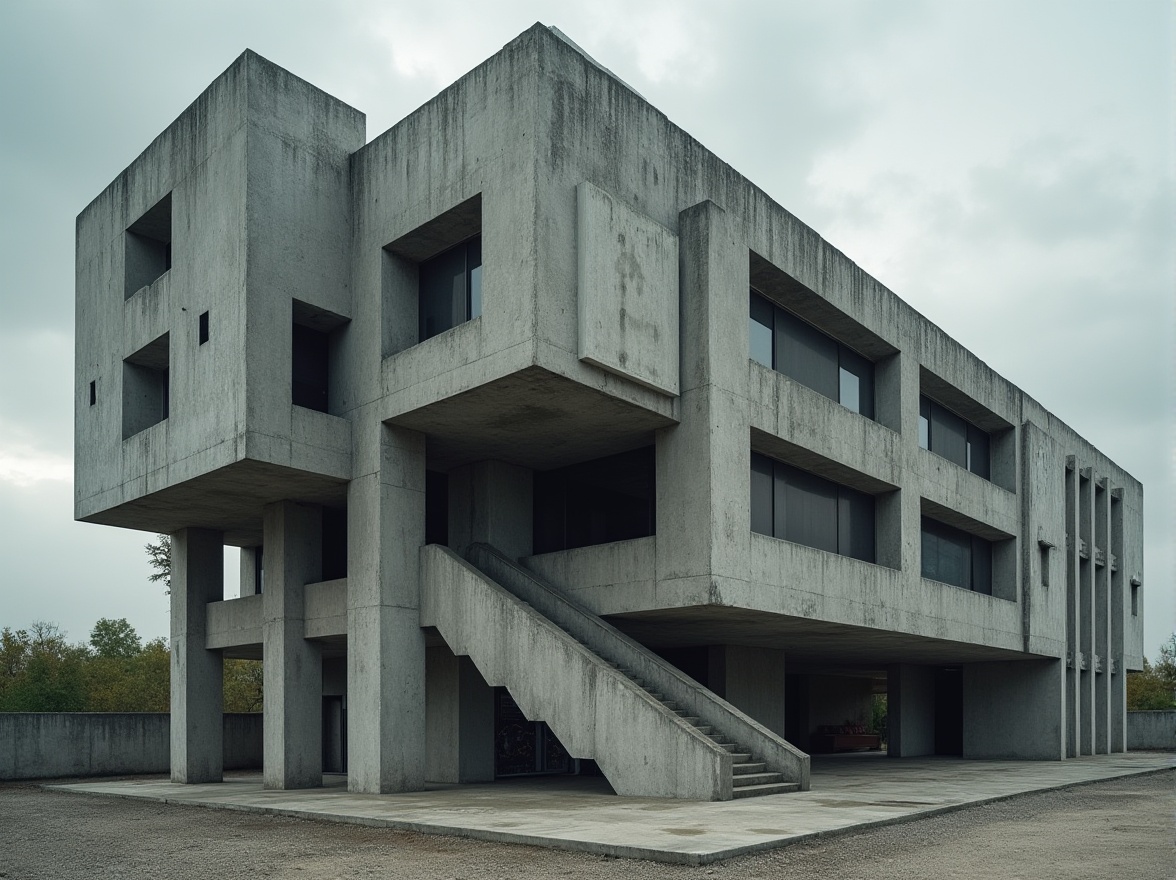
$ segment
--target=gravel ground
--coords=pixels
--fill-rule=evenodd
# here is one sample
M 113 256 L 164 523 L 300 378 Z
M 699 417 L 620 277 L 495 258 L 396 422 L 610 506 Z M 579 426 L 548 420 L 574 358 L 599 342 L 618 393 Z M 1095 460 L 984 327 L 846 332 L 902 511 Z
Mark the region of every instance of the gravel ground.
M 692 868 L 347 825 L 269 817 L 255 814 L 45 791 L 29 784 L 0 785 L 0 878 L 170 878 L 390 878 L 516 878 L 523 874 L 543 878 L 667 878 L 726 876 L 733 878 L 828 878 L 832 880 L 914 880 L 965 877 L 969 880 L 1067 878 L 1176 879 L 1176 771 L 1024 796 L 917 821 L 780 849 L 704 867 Z

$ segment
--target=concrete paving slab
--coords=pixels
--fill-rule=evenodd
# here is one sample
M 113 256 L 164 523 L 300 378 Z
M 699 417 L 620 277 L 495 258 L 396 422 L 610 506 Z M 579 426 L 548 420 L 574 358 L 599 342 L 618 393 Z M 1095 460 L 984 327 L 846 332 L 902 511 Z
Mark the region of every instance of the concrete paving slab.
M 327 776 L 320 790 L 264 791 L 260 776 L 232 778 L 218 784 L 185 785 L 155 780 L 96 782 L 45 786 L 50 789 L 368 825 L 683 864 L 702 864 L 826 835 L 845 833 L 918 818 L 1026 793 L 1176 768 L 1176 753 L 1135 753 L 1081 758 L 1061 762 L 979 761 L 946 758 L 902 759 L 856 755 L 813 759 L 811 791 L 716 803 L 615 796 L 602 778 L 562 777 L 511 780 L 481 785 L 431 785 L 427 791 L 393 795 L 351 794 L 343 776 Z

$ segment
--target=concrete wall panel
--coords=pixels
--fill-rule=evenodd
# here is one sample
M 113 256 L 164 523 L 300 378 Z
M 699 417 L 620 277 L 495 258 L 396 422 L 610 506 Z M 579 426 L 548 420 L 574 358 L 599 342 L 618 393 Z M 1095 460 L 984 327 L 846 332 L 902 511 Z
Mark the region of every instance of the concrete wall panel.
M 577 297 L 579 320 L 579 359 L 675 396 L 679 389 L 678 361 L 678 240 L 672 232 L 589 182 L 577 186 Z
M 170 715 L 166 713 L 0 713 L 0 780 L 158 773 L 168 773 L 170 757 Z M 225 769 L 252 769 L 261 767 L 262 714 L 227 714 L 223 716 L 223 762 Z

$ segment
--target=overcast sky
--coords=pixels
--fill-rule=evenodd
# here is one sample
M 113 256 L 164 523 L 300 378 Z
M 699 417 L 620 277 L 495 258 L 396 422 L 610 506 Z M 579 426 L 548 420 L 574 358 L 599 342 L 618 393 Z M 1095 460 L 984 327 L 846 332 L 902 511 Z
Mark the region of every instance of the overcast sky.
M 1006 377 L 1036 398 L 1144 483 L 1146 502 L 1146 652 L 1150 658 L 1176 625 L 1176 508 L 1173 503 L 1176 353 L 1172 4 L 1167 0 L 1111 0 L 732 2 L 601 0 L 588 4 L 429 2 L 159 2 L 4 0 L 0 5 L 0 533 L 0 627 L 54 620 L 81 641 L 99 617 L 127 617 L 145 638 L 168 633 L 167 600 L 146 579 L 145 534 L 72 522 L 72 390 L 74 221 L 77 214 L 247 46 L 366 113 L 370 140 L 536 21 L 556 25 L 675 121 Z

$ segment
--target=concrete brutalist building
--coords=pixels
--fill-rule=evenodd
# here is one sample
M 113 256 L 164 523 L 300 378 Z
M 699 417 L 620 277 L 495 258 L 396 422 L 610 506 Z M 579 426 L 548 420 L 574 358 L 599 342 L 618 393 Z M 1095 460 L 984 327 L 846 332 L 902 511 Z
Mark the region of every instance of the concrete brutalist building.
M 810 751 L 879 745 L 864 733 L 874 693 L 889 696 L 889 754 L 1055 759 L 1125 750 L 1125 673 L 1142 665 L 1142 486 L 1128 473 L 864 272 L 556 31 L 538 24 L 385 133 L 366 143 L 364 114 L 247 51 L 81 213 L 77 223 L 76 518 L 172 535 L 172 779 L 186 783 L 221 779 L 222 657 L 264 659 L 266 786 L 319 786 L 324 771 L 346 772 L 353 792 L 389 792 L 531 772 L 602 772 L 619 793 L 719 799 L 808 787 Z M 242 547 L 242 596 L 223 599 L 223 546 Z

